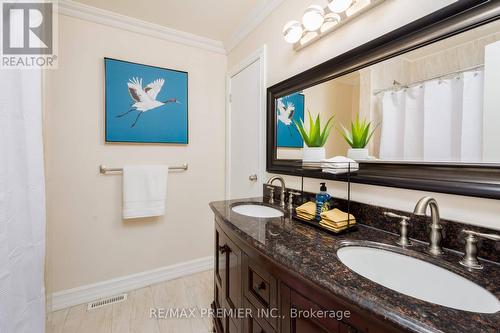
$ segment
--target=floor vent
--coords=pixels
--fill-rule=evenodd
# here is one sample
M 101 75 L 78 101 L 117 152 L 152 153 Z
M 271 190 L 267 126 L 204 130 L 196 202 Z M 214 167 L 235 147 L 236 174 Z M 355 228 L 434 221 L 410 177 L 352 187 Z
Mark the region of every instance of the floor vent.
M 112 304 L 121 302 L 127 300 L 127 294 L 120 294 L 122 295 L 118 295 L 99 300 L 92 302 L 88 303 L 87 311 L 93 310 L 104 306 Z

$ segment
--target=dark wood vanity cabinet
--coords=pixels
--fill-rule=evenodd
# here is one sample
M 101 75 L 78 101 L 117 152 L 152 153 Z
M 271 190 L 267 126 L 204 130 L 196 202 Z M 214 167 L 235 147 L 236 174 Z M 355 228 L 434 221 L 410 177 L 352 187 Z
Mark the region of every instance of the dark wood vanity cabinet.
M 266 257 L 240 239 L 230 230 L 223 228 L 216 217 L 215 233 L 214 301 L 212 305 L 215 311 L 225 311 L 224 315 L 220 313 L 214 317 L 214 328 L 217 333 L 380 333 L 405 332 L 388 325 L 383 321 L 359 310 L 354 305 L 350 305 L 325 292 L 322 288 L 313 285 Z M 338 316 L 333 317 L 329 316 L 317 317 L 318 311 L 333 311 L 350 311 L 350 317 L 338 320 Z M 310 316 L 315 310 L 317 315 Z
M 214 289 L 214 305 L 216 309 L 222 309 L 227 313 L 231 313 L 243 308 L 242 297 L 242 285 L 241 272 L 242 252 L 223 232 L 216 228 L 215 233 L 215 250 Z M 241 332 L 242 325 L 241 320 L 238 316 L 227 316 L 217 318 L 215 324 L 225 332 L 232 333 Z

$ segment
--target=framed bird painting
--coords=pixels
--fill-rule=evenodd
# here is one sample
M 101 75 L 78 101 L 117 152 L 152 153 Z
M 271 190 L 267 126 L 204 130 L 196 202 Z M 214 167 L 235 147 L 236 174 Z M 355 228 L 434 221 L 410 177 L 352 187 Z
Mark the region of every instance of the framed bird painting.
M 276 105 L 277 133 L 277 147 L 288 148 L 303 148 L 304 143 L 297 128 L 294 124 L 294 121 L 300 122 L 300 120 L 304 120 L 304 107 L 305 99 L 303 94 L 299 92 L 288 95 L 278 99 Z
M 105 58 L 105 142 L 157 143 L 188 144 L 188 72 L 162 68 L 109 58 Z

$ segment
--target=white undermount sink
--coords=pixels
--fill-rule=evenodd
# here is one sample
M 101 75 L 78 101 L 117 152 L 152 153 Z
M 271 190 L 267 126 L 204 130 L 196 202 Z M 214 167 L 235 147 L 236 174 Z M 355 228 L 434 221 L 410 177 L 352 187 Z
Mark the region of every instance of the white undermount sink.
M 465 278 L 445 269 L 421 260 L 391 251 L 370 247 L 354 245 L 338 248 L 337 254 L 342 263 L 355 272 L 381 285 L 406 295 L 425 301 L 456 309 L 479 313 L 494 313 L 500 310 L 500 302 L 492 293 Z
M 262 218 L 272 218 L 281 217 L 284 215 L 282 211 L 271 207 L 261 205 L 253 204 L 239 204 L 241 205 L 236 205 L 232 207 L 232 211 L 233 211 L 239 214 L 253 217 Z

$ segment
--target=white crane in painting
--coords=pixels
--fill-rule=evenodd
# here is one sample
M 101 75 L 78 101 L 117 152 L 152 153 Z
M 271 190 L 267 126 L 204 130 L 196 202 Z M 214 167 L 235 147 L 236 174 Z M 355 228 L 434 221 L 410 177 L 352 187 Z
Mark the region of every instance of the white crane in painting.
M 126 115 L 133 111 L 138 111 L 139 113 L 131 127 L 134 127 L 142 114 L 146 112 L 169 103 L 179 103 L 174 97 L 163 102 L 156 99 L 158 94 L 161 90 L 165 81 L 164 79 L 156 79 L 143 88 L 142 85 L 142 78 L 133 77 L 135 78 L 129 79 L 127 84 L 129 93 L 134 102 L 133 103 L 130 110 L 117 116 L 118 118 Z
M 288 129 L 291 137 L 292 136 L 293 136 L 290 126 L 292 123 L 293 116 L 295 111 L 295 107 L 293 103 L 287 102 L 286 107 L 281 98 L 278 101 L 278 121 L 282 122 Z
M 278 120 L 280 121 L 287 126 L 290 126 L 292 121 L 293 116 L 295 111 L 295 107 L 293 103 L 287 103 L 286 107 L 285 105 L 281 99 L 279 99 L 278 102 Z

